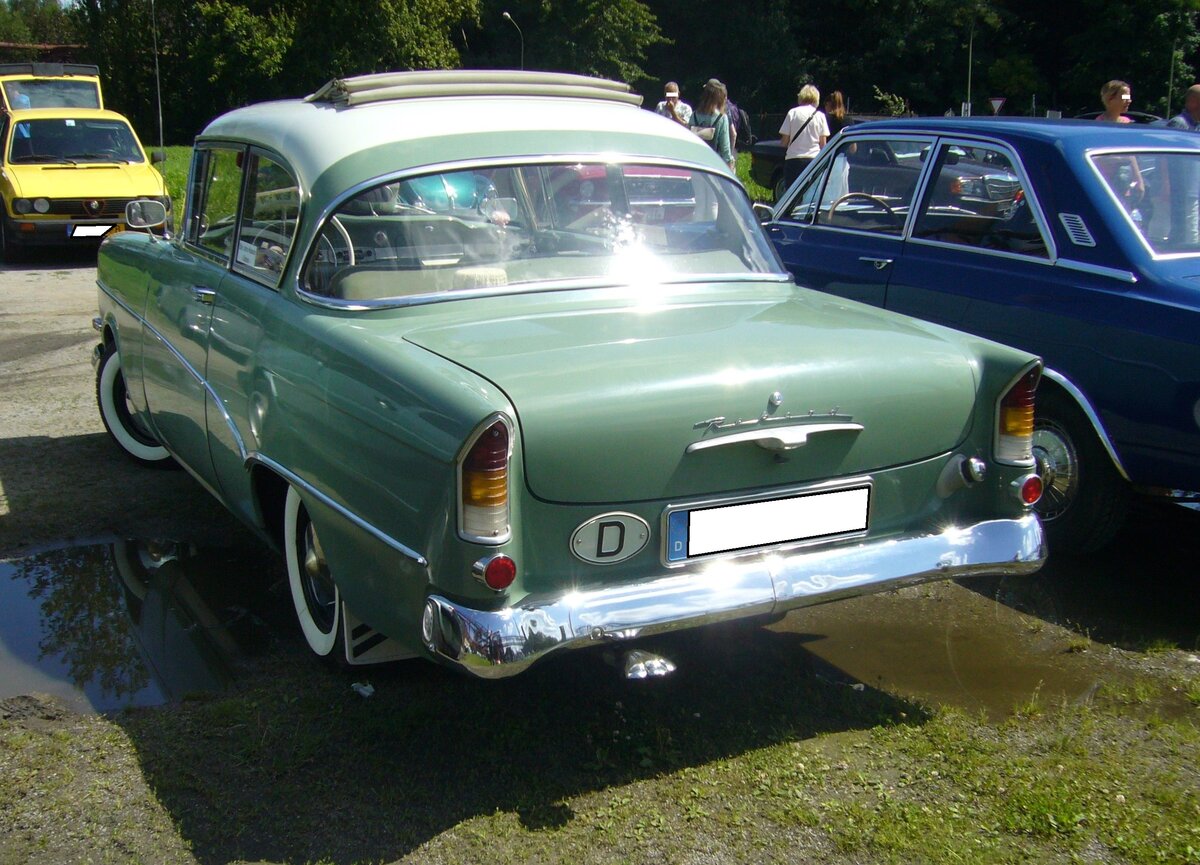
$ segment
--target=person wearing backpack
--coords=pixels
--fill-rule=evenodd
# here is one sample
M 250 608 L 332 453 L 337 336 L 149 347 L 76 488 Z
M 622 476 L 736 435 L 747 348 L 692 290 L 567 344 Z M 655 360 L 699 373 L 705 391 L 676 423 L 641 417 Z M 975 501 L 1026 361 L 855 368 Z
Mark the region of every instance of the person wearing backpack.
M 715 78 L 705 84 L 693 114 L 691 129 L 711 146 L 736 175 L 736 162 L 731 143 L 729 119 L 725 112 L 728 97 L 725 85 Z

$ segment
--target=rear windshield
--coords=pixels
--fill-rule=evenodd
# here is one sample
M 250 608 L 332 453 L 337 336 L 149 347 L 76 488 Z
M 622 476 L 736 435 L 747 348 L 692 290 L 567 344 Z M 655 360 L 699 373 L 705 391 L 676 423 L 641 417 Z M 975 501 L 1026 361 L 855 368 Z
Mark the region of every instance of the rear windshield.
M 1128 152 L 1095 154 L 1090 157 L 1093 164 L 1127 219 L 1156 254 L 1200 253 L 1200 153 Z
M 312 294 L 353 301 L 372 301 L 422 295 L 576 280 L 594 282 L 668 281 L 720 276 L 781 273 L 780 265 L 756 221 L 745 195 L 732 179 L 687 168 L 631 164 L 577 163 L 509 166 L 424 175 L 375 186 L 342 203 L 322 227 L 302 276 L 302 286 Z
M 103 162 L 138 163 L 145 161 L 131 128 L 123 121 L 107 119 L 59 119 L 22 120 L 14 126 L 9 145 L 9 162 L 17 164 Z

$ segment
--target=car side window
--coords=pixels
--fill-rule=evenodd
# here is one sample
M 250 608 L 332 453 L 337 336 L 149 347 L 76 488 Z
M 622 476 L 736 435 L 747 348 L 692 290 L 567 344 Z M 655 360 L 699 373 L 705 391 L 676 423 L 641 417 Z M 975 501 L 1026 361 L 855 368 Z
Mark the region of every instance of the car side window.
M 228 260 L 232 252 L 238 204 L 243 179 L 242 166 L 245 156 L 243 149 L 214 148 L 197 148 L 188 198 L 188 214 L 184 237 L 187 242 Z
M 829 179 L 823 191 L 816 215 L 818 224 L 888 235 L 900 236 L 913 202 L 915 190 L 923 167 L 921 143 L 902 139 L 856 139 L 840 144 L 828 170 Z
M 1015 253 L 1048 258 L 1048 247 L 1025 191 L 1025 186 L 1010 156 L 999 148 L 952 143 L 941 145 L 921 211 L 913 231 L 913 237 L 946 243 Z
M 265 153 L 251 151 L 247 158 L 245 202 L 243 217 L 240 223 L 234 263 L 235 269 L 273 285 L 277 285 L 292 244 L 298 222 L 300 196 L 297 182 L 283 165 Z

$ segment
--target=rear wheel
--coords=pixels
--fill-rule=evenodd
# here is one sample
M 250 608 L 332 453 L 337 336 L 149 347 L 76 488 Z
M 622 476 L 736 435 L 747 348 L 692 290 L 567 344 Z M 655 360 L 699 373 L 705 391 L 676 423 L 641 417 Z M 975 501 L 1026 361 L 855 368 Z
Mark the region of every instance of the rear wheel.
M 317 531 L 297 490 L 290 486 L 286 497 L 284 521 L 284 540 L 290 589 L 298 621 L 309 648 L 320 657 L 336 657 L 335 651 L 341 641 L 342 622 L 340 594 L 329 568 Z
M 138 463 L 146 466 L 167 468 L 177 466 L 170 454 L 141 423 L 136 417 L 129 402 L 119 354 L 113 346 L 106 346 L 97 369 L 96 382 L 96 392 L 97 402 L 103 423 L 109 433 L 125 454 Z
M 785 172 L 781 169 L 777 174 L 774 180 L 773 190 L 775 203 L 779 203 L 788 189 Z
M 1036 508 L 1045 529 L 1051 551 L 1069 554 L 1083 554 L 1099 550 L 1113 539 L 1125 516 L 1128 506 L 1128 490 L 1088 419 L 1074 401 L 1060 391 L 1049 389 L 1038 394 L 1033 444 L 1037 470 L 1043 481 L 1043 495 Z

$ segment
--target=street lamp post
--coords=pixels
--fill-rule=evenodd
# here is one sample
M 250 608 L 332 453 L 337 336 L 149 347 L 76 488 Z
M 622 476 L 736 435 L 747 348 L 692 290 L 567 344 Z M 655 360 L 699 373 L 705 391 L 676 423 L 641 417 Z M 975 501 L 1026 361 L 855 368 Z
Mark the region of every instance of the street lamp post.
M 504 11 L 501 16 L 507 20 L 517 29 L 520 39 L 520 69 L 524 70 L 524 44 L 523 33 L 508 11 Z

